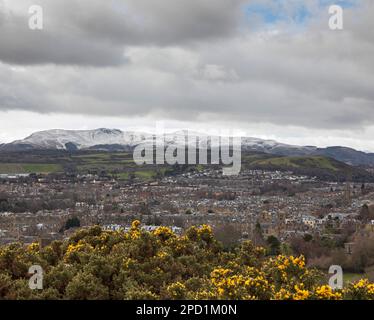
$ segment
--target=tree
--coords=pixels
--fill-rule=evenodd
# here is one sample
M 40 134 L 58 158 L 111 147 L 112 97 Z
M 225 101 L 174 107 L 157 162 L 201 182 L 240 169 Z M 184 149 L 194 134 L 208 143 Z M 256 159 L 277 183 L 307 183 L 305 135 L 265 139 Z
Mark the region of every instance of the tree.
M 80 221 L 78 217 L 71 217 L 73 218 L 69 218 L 65 223 L 61 231 L 68 230 L 72 228 L 77 228 L 81 226 L 81 225 Z
M 276 255 L 280 254 L 281 250 L 280 251 L 281 246 L 281 242 L 279 241 L 277 237 L 271 235 L 271 236 L 268 237 L 266 243 L 267 241 L 268 247 L 268 251 L 270 255 Z
M 263 231 L 260 223 L 258 221 L 255 226 L 255 228 L 253 234 L 253 240 L 256 245 L 262 245 L 264 244 L 264 240 Z

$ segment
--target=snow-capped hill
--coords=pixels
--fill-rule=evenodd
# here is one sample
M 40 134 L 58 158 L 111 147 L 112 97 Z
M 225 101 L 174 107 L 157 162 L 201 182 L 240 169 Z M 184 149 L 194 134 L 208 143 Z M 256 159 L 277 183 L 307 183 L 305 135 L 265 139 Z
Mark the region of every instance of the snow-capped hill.
M 116 129 L 111 129 L 101 128 L 94 130 L 50 130 L 37 132 L 22 140 L 18 140 L 8 144 L 0 145 L 0 151 L 21 151 L 44 150 L 67 150 L 71 151 L 80 150 L 95 150 L 116 151 L 121 150 L 132 151 L 139 143 L 153 144 L 154 135 L 140 132 L 128 131 L 123 131 Z M 298 146 L 285 144 L 272 140 L 266 140 L 258 138 L 246 137 L 241 137 L 242 151 L 262 152 L 282 156 L 292 156 L 315 155 L 327 156 L 346 163 L 356 165 L 374 165 L 374 154 L 366 153 L 352 149 L 338 146 L 336 147 L 320 148 L 312 146 Z M 209 137 L 209 134 L 203 134 L 196 132 L 188 132 L 184 130 L 171 133 L 165 134 L 164 138 L 166 146 L 174 146 L 185 142 L 186 135 L 189 134 L 188 145 L 195 147 L 199 137 Z M 208 139 L 208 147 L 211 143 Z
M 3 149 L 10 150 L 27 150 L 38 149 L 61 150 L 102 149 L 105 149 L 109 146 L 115 147 L 132 148 L 139 144 L 144 142 L 153 143 L 154 135 L 145 133 L 128 131 L 123 131 L 116 129 L 101 128 L 94 130 L 65 130 L 57 129 L 37 132 L 22 140 L 18 140 L 3 146 Z M 272 140 L 264 140 L 256 138 L 243 137 L 241 141 L 244 150 L 249 150 L 265 152 L 272 152 L 272 150 L 286 148 L 304 148 L 282 144 Z M 167 133 L 164 135 L 165 145 L 175 145 L 185 142 L 185 137 L 189 135 L 188 143 L 194 146 L 196 141 L 200 136 L 206 138 L 210 135 L 186 130 L 176 131 L 177 132 Z M 219 137 L 215 136 L 216 140 Z M 210 145 L 210 140 L 207 144 Z
M 23 146 L 23 145 L 31 147 L 35 149 L 52 149 L 63 150 L 71 148 L 80 149 L 85 149 L 101 145 L 137 145 L 143 138 L 143 134 L 131 132 L 123 132 L 117 129 L 109 129 L 102 128 L 94 130 L 63 130 L 57 129 L 37 132 L 22 140 L 15 141 L 8 145 L 8 147 L 15 146 Z
M 299 146 L 280 143 L 274 140 L 267 140 L 256 138 L 246 137 L 242 137 L 242 145 L 245 151 L 246 150 L 256 151 L 275 154 L 285 155 L 289 155 L 291 151 L 294 155 L 305 155 L 310 154 L 317 151 L 318 147 L 308 146 Z

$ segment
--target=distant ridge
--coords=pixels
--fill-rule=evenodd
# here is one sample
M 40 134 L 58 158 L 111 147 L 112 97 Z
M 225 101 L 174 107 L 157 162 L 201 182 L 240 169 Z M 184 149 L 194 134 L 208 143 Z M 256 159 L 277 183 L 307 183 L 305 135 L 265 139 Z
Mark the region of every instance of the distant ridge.
M 151 142 L 154 137 L 150 134 L 133 131 L 122 131 L 118 129 L 99 128 L 94 130 L 66 130 L 58 129 L 36 132 L 32 134 L 24 139 L 5 144 L 0 144 L 0 152 L 30 151 L 37 150 L 65 150 L 69 151 L 82 150 L 91 150 L 114 151 L 132 150 L 137 145 L 144 142 Z M 324 148 L 319 148 L 315 146 L 299 146 L 286 144 L 275 141 L 249 137 L 242 137 L 242 147 L 243 151 L 253 151 L 266 153 L 274 155 L 289 156 L 310 156 L 319 155 L 329 157 L 355 166 L 362 165 L 374 165 L 374 154 L 358 151 L 354 149 L 341 146 L 335 146 Z M 180 136 L 185 134 L 187 131 L 180 131 L 171 133 L 165 135 L 166 145 L 176 144 Z M 201 135 L 194 132 L 193 135 Z

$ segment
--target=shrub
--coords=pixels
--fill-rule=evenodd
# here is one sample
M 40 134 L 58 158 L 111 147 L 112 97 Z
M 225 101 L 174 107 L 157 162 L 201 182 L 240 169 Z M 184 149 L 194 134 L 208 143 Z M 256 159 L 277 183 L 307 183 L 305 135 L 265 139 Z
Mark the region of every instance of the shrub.
M 317 270 L 307 267 L 303 256 L 278 255 L 269 256 L 264 248 L 255 246 L 251 241 L 245 241 L 230 250 L 225 249 L 214 236 L 210 226 L 204 225 L 191 227 L 182 235 L 176 235 L 170 228 L 160 227 L 152 232 L 142 230 L 139 221 L 134 221 L 129 231 L 105 231 L 97 226 L 87 229 L 78 230 L 70 239 L 53 243 L 43 248 L 35 244 L 28 247 L 17 244 L 13 244 L 0 247 L 0 299 L 72 299 L 77 300 L 100 299 L 252 299 L 268 300 L 272 299 L 287 300 L 324 299 L 332 300 L 345 299 L 374 299 L 374 285 L 367 280 L 362 280 L 350 284 L 343 290 L 334 290 L 323 282 L 323 278 Z M 44 289 L 32 291 L 28 286 L 28 267 L 35 264 L 42 265 L 44 272 Z

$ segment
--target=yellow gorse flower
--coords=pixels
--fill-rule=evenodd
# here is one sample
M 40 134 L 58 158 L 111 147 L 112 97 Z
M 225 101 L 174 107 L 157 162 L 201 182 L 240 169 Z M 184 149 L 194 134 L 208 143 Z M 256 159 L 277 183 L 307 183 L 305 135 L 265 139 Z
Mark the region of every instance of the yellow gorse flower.
M 165 241 L 173 237 L 175 237 L 175 236 L 174 232 L 168 227 L 162 226 L 158 228 L 153 232 L 154 235 L 158 237 L 163 241 Z
M 39 252 L 40 247 L 39 244 L 40 243 L 35 242 L 33 243 L 32 243 L 27 247 L 27 251 L 33 253 Z
M 334 292 L 332 288 L 331 287 L 327 285 L 322 285 L 324 286 L 317 287 L 317 289 L 315 291 L 317 299 L 332 300 L 338 300 L 342 299 L 342 294 L 339 292 Z
M 140 221 L 134 221 L 129 231 L 103 231 L 99 226 L 80 230 L 69 239 L 40 248 L 36 242 L 27 247 L 17 244 L 0 246 L 0 267 L 15 279 L 24 278 L 24 270 L 32 261 L 39 261 L 44 265 L 51 278 L 63 267 L 74 277 L 73 270 L 82 270 L 99 279 L 101 284 L 107 288 L 111 280 L 113 297 L 122 299 L 200 299 L 271 300 L 307 300 L 374 299 L 374 284 L 365 279 L 349 284 L 342 290 L 333 290 L 330 286 L 321 284 L 318 270 L 306 267 L 304 256 L 293 256 L 281 255 L 274 257 L 266 256 L 263 248 L 254 246 L 250 241 L 244 242 L 236 250 L 227 251 L 215 240 L 211 227 L 205 225 L 190 228 L 180 237 L 167 227 L 160 227 L 151 232 L 140 229 Z

